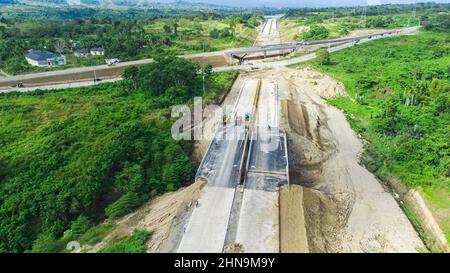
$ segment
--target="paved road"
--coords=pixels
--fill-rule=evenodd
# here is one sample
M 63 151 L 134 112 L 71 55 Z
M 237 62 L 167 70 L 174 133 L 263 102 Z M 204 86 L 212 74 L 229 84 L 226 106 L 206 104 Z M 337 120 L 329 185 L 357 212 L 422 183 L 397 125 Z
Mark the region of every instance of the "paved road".
M 92 81 L 85 81 L 66 83 L 50 85 L 35 87 L 31 87 L 17 88 L 0 90 L 0 93 L 8 93 L 13 91 L 24 92 L 28 92 L 38 90 L 36 89 L 43 90 L 55 90 L 68 88 L 72 88 L 90 86 L 97 84 L 108 82 L 113 82 L 118 81 L 123 79 L 120 76 L 119 78 L 111 79 L 107 79 L 103 80 L 100 82 L 95 83 L 91 80 Z
M 87 67 L 73 68 L 43 72 L 39 72 L 5 77 L 0 77 L 0 86 L 4 89 L 8 88 L 18 82 L 28 82 L 47 83 L 48 86 L 52 85 L 52 82 L 61 82 L 61 84 L 65 81 L 77 81 L 86 80 L 83 82 L 91 82 L 93 85 L 94 71 L 98 77 L 105 78 L 113 78 L 117 80 L 120 78 L 123 69 L 130 66 L 138 66 L 148 64 L 153 62 L 152 58 L 139 60 L 123 62 L 117 64 L 113 66 L 104 65 L 100 65 Z M 210 52 L 185 55 L 180 55 L 180 57 L 185 58 L 211 57 L 214 56 L 223 56 L 223 51 L 218 51 L 214 52 Z
M 296 50 L 299 48 L 312 46 L 334 44 L 365 39 L 372 39 L 368 37 L 370 37 L 396 35 L 398 30 L 384 31 L 382 32 L 356 37 L 341 38 L 328 40 L 321 40 L 317 41 L 303 42 L 279 43 L 279 34 L 275 29 L 273 32 L 267 32 L 260 36 L 265 37 L 273 36 L 278 37 L 278 39 L 273 38 L 269 39 L 271 42 L 262 43 L 258 45 L 252 47 L 238 48 L 226 50 L 224 53 L 229 56 L 234 55 L 253 53 L 260 53 L 273 51 L 290 50 Z M 269 26 L 276 25 L 276 20 L 272 18 L 273 22 Z M 267 27 L 262 30 L 266 31 Z
M 12 81 L 18 81 L 49 76 L 59 76 L 72 75 L 82 73 L 93 73 L 94 70 L 109 69 L 122 69 L 127 66 L 144 64 L 153 62 L 152 58 L 136 61 L 119 63 L 116 67 L 109 67 L 105 65 L 93 67 L 77 68 L 71 69 L 37 73 L 0 78 L 0 84 Z M 302 56 L 279 61 L 267 62 L 257 62 L 252 65 L 247 64 L 241 65 L 226 66 L 213 68 L 213 72 L 221 72 L 237 70 L 269 69 L 308 61 L 316 57 L 316 53 L 313 53 Z M 357 43 L 359 44 L 382 38 L 398 35 L 413 34 L 417 31 L 419 27 L 411 27 L 407 28 L 401 29 L 399 33 L 390 35 L 374 36 L 371 39 L 367 38 L 362 39 Z M 52 85 L 32 87 L 23 90 L 30 91 L 38 89 L 54 89 L 71 87 L 70 84 L 61 84 L 56 88 L 50 86 Z M 342 44 L 337 46 L 331 47 L 327 50 L 330 52 L 335 52 L 355 45 L 356 43 L 352 41 L 352 42 Z M 208 53 L 204 53 L 192 55 L 186 55 L 183 57 L 210 56 L 220 54 L 224 52 L 212 52 Z M 8 92 L 17 91 L 17 88 L 7 88 L 9 89 L 0 90 L 0 92 Z M 85 85 L 94 85 L 93 81 L 91 80 L 82 83 Z M 113 79 L 109 79 L 109 81 L 113 81 L 120 80 L 120 76 Z

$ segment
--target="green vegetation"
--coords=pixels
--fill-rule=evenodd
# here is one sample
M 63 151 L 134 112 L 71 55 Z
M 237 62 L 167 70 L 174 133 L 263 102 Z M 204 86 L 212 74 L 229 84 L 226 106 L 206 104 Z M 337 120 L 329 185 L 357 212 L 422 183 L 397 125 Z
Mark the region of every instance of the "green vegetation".
M 57 252 L 59 251 L 61 246 L 58 243 L 53 237 L 52 235 L 48 234 L 40 234 L 34 242 L 31 252 L 36 253 L 52 253 Z
M 317 62 L 321 65 L 326 65 L 330 64 L 330 54 L 327 49 L 323 48 L 322 48 L 318 50 L 316 54 L 317 54 Z
M 256 28 L 263 19 L 259 16 L 243 15 L 236 15 L 228 16 L 216 14 L 200 14 L 186 15 L 174 18 L 161 18 L 125 19 L 117 20 L 110 17 L 68 20 L 34 20 L 30 19 L 22 20 L 0 18 L 0 68 L 11 75 L 31 71 L 38 71 L 104 64 L 104 58 L 117 58 L 123 61 L 154 57 L 160 55 L 162 51 L 168 51 L 174 54 L 186 54 L 221 50 L 232 47 L 250 46 L 256 38 Z M 62 67 L 34 67 L 26 63 L 24 55 L 29 49 L 44 50 L 65 54 L 69 64 Z M 105 56 L 92 56 L 85 58 L 77 58 L 72 53 L 78 49 L 88 49 L 98 47 L 105 47 Z
M 353 7 L 334 8 L 300 9 L 292 9 L 287 12 L 281 23 L 281 34 L 284 41 L 299 40 L 310 40 L 330 38 L 335 38 L 349 34 L 353 31 L 361 30 L 402 28 L 402 27 L 419 25 L 421 24 L 425 27 L 432 27 L 431 21 L 438 17 L 445 18 L 450 9 L 450 4 L 421 3 L 414 5 L 392 5 L 368 6 L 366 10 L 366 20 L 362 20 L 362 16 L 365 10 L 361 7 L 357 8 Z M 446 24 L 441 23 L 435 24 L 439 26 L 443 29 L 449 29 L 448 20 Z
M 111 219 L 115 219 L 126 214 L 131 212 L 141 204 L 146 199 L 142 200 L 141 197 L 135 192 L 128 192 L 122 196 L 115 202 L 109 205 L 105 210 L 106 215 Z
M 200 67 L 190 61 L 169 56 L 156 58 L 154 63 L 129 70 L 127 79 L 121 82 L 99 84 L 91 87 L 54 91 L 38 91 L 27 93 L 10 93 L 0 95 L 0 143 L 2 150 L 0 157 L 0 251 L 21 252 L 33 247 L 33 251 L 54 250 L 51 246 L 68 229 L 72 230 L 63 239 L 80 237 L 81 242 L 96 242 L 109 227 L 105 225 L 88 230 L 84 235 L 79 236 L 89 228 L 91 222 L 98 223 L 106 217 L 116 218 L 132 210 L 156 194 L 176 189 L 192 180 L 196 165 L 188 158 L 191 148 L 189 141 L 175 141 L 171 136 L 171 128 L 173 121 L 170 116 L 172 105 L 190 102 L 194 96 L 202 95 L 203 75 L 205 75 L 206 97 L 226 91 L 237 72 L 212 76 L 207 66 L 204 73 L 198 73 Z
M 387 38 L 344 50 L 331 54 L 331 62 L 327 65 L 322 65 L 316 60 L 309 64 L 336 78 L 344 83 L 350 96 L 332 99 L 330 103 L 344 110 L 353 128 L 368 141 L 365 148 L 365 161 L 369 169 L 381 178 L 387 179 L 392 175 L 399 178 L 405 185 L 421 189 L 436 212 L 441 211 L 435 215 L 439 223 L 448 237 L 450 233 L 450 223 L 448 218 L 450 194 L 450 141 L 448 132 L 450 131 L 450 80 L 449 69 L 450 57 L 449 32 L 423 32 L 417 35 Z
M 94 245 L 98 243 L 113 229 L 114 225 L 110 224 L 102 224 L 93 227 L 87 231 L 83 235 L 78 238 L 79 243 L 83 245 L 86 244 L 90 245 Z
M 78 238 L 82 235 L 86 233 L 92 226 L 92 224 L 89 219 L 89 218 L 83 215 L 80 215 L 77 219 L 72 222 L 70 227 L 71 237 L 74 238 Z
M 310 27 L 310 28 L 307 32 L 303 33 L 301 37 L 302 37 L 303 40 L 319 40 L 327 38 L 329 36 L 329 32 L 324 26 L 314 25 Z
M 104 253 L 146 253 L 146 246 L 145 244 L 150 237 L 151 237 L 151 233 L 145 230 L 135 230 L 130 236 L 118 239 L 111 242 L 106 246 L 97 252 Z

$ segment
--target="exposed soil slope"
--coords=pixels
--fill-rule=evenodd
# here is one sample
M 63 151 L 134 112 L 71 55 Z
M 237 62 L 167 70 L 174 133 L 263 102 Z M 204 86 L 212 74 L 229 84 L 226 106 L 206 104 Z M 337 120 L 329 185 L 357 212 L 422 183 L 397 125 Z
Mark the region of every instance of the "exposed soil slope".
M 283 123 L 288 132 L 291 175 L 291 183 L 297 183 L 305 186 L 304 195 L 304 203 L 307 233 L 310 250 L 314 252 L 414 252 L 425 247 L 423 243 L 394 199 L 371 173 L 359 164 L 359 156 L 362 150 L 362 144 L 350 127 L 341 111 L 326 104 L 322 97 L 330 97 L 338 95 L 346 95 L 342 85 L 328 77 L 313 71 L 284 69 L 279 71 L 290 83 L 289 91 L 282 101 Z

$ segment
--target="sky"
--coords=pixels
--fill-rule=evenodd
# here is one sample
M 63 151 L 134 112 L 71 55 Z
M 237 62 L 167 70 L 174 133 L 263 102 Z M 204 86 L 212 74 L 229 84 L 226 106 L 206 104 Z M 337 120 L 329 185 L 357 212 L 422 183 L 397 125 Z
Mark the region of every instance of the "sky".
M 249 7 L 260 7 L 264 6 L 277 7 L 328 7 L 339 6 L 376 5 L 392 3 L 399 4 L 416 3 L 425 2 L 446 3 L 450 3 L 450 0 L 436 0 L 432 1 L 422 0 L 183 0 L 190 2 L 200 2 L 212 4 L 226 5 L 230 6 Z M 160 0 L 158 2 L 165 2 Z

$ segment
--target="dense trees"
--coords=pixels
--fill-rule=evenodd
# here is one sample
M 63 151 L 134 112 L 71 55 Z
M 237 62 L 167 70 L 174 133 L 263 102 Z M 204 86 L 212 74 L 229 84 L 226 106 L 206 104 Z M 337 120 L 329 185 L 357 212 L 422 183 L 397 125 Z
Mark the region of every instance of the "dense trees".
M 175 141 L 171 136 L 170 106 L 179 103 L 185 103 L 194 96 L 202 93 L 202 78 L 199 66 L 187 60 L 164 56 L 156 58 L 154 63 L 137 68 L 127 68 L 126 79 L 137 87 L 124 94 L 122 82 L 101 84 L 95 86 L 70 90 L 9 94 L 0 95 L 0 144 L 2 148 L 0 163 L 2 182 L 0 186 L 0 251 L 17 252 L 32 249 L 37 252 L 52 251 L 62 244 L 60 238 L 65 230 L 71 230 L 64 238 L 77 238 L 90 227 L 91 223 L 97 222 L 105 217 L 116 218 L 132 210 L 156 194 L 175 189 L 191 180 L 195 171 L 195 164 L 189 159 L 190 143 L 185 141 Z M 216 94 L 229 87 L 234 77 L 205 73 L 205 81 L 209 83 L 207 91 Z
M 257 35 L 253 28 L 259 24 L 261 18 L 255 16 L 237 15 L 230 16 L 202 13 L 176 18 L 163 18 L 119 19 L 108 17 L 79 18 L 72 20 L 54 20 L 50 19 L 40 20 L 29 19 L 21 20 L 6 19 L 2 17 L 4 22 L 0 24 L 0 68 L 11 74 L 15 74 L 32 70 L 45 70 L 49 68 L 36 68 L 27 64 L 24 55 L 29 49 L 46 50 L 64 53 L 68 58 L 68 64 L 64 67 L 77 66 L 86 66 L 104 63 L 104 57 L 117 58 L 123 61 L 158 56 L 162 50 L 171 52 L 175 54 L 185 54 L 197 51 L 209 51 L 218 50 L 231 46 L 244 46 L 253 42 L 251 34 Z M 104 47 L 106 56 L 83 58 L 76 58 L 72 55 L 74 50 L 81 49 L 89 49 L 96 47 Z M 245 37 L 239 36 L 245 27 Z
M 187 99 L 196 95 L 200 95 L 201 90 L 200 86 L 201 82 L 200 76 L 198 72 L 199 68 L 198 65 L 188 60 L 171 56 L 162 56 L 155 58 L 156 62 L 146 66 L 140 69 L 137 84 L 141 89 L 145 90 L 153 96 L 159 96 L 163 95 L 172 103 L 179 103 Z
M 414 5 L 410 4 L 393 4 L 365 6 L 366 14 L 368 16 L 379 16 L 403 13 L 411 13 L 414 7 L 417 12 L 428 12 L 432 14 L 435 13 L 448 11 L 449 5 L 442 3 L 430 3 L 415 3 Z M 286 17 L 307 17 L 325 19 L 336 18 L 348 16 L 361 16 L 364 7 L 354 8 L 356 7 L 326 7 L 324 8 L 312 8 L 290 9 L 286 12 Z
M 426 15 L 422 16 L 421 17 L 421 24 L 424 29 L 430 31 L 438 31 L 449 32 L 450 30 L 450 14 L 448 13 L 440 13 L 435 16 L 431 17 Z
M 333 54 L 333 64 L 320 67 L 325 71 L 342 80 L 356 101 L 354 104 L 347 99 L 336 99 L 333 103 L 351 113 L 361 122 L 354 123 L 356 127 L 371 143 L 368 149 L 371 159 L 371 169 L 379 174 L 390 172 L 400 177 L 405 184 L 416 186 L 442 189 L 448 192 L 448 181 L 450 165 L 450 149 L 448 135 L 450 128 L 450 87 L 448 66 L 450 49 L 448 42 L 448 34 L 442 33 L 422 33 L 417 36 L 389 38 L 351 49 Z
M 152 49 L 161 44 L 165 43 L 164 37 L 153 35 L 151 39 L 148 39 L 148 35 L 140 24 L 134 20 L 114 21 L 84 20 L 83 19 L 71 21 L 28 21 L 15 23 L 3 28 L 2 35 L 3 36 L 0 40 L 0 58 L 2 61 L 0 68 L 4 69 L 12 73 L 22 72 L 32 68 L 25 63 L 24 54 L 30 49 L 48 50 L 65 54 L 69 54 L 78 48 L 87 49 L 95 47 L 106 47 L 106 57 L 113 57 L 121 59 L 132 59 L 145 51 L 145 46 Z M 100 63 L 105 62 L 100 58 Z
M 318 40 L 327 38 L 329 35 L 329 31 L 324 26 L 314 25 L 310 27 L 310 28 L 307 32 L 303 33 L 301 37 L 304 40 Z

